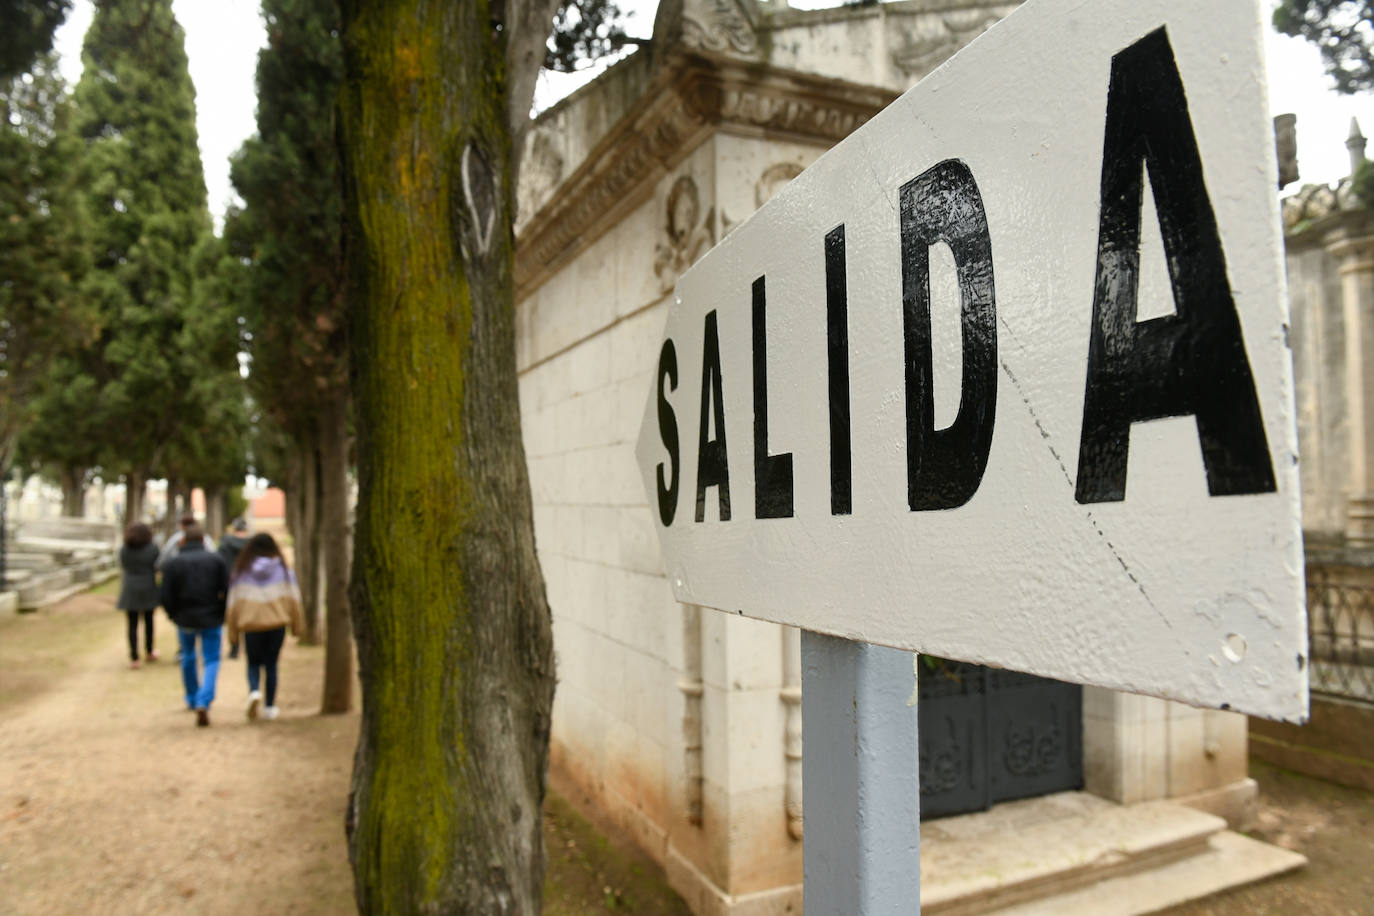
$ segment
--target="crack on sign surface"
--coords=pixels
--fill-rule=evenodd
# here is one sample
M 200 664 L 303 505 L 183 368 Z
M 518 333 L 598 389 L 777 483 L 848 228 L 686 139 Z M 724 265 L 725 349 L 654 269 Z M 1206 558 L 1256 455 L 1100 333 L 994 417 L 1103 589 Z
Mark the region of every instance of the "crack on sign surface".
M 1065 463 L 1054 446 L 1051 436 L 1039 417 L 1024 390 L 1019 380 L 1004 360 L 998 359 L 1003 372 L 1012 383 L 1029 415 L 1070 489 L 1074 489 L 1074 483 Z M 1108 537 L 1090 510 L 1085 510 L 1085 517 L 1089 523 L 1146 602 L 1156 613 L 1169 629 L 1173 630 L 1173 623 L 1155 603 L 1140 580 Z M 1015 340 L 1015 335 L 1011 333 L 1003 319 L 999 323 Z
M 873 156 L 869 155 L 872 151 L 871 145 L 866 145 L 865 154 L 863 159 L 878 189 L 888 204 L 890 209 L 894 214 L 898 210 L 897 206 L 888 190 L 881 179 L 873 164 Z

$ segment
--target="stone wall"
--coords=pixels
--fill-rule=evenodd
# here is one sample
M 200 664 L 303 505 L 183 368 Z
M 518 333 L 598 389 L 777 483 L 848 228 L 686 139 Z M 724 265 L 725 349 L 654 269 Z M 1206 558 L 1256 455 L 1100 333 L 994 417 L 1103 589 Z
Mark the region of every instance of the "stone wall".
M 1350 177 L 1331 186 L 1309 185 L 1282 201 L 1292 322 L 1291 331 L 1300 441 L 1304 523 L 1310 547 L 1346 546 L 1365 551 L 1374 549 L 1374 213 L 1357 198 Z M 1354 121 L 1347 142 L 1353 172 L 1364 159 L 1365 139 Z
M 800 894 L 800 735 L 796 665 L 786 672 L 796 648 L 781 627 L 676 604 L 663 574 L 658 545 L 632 451 L 648 401 L 669 298 L 676 276 L 822 151 L 821 146 L 720 133 L 701 144 L 654 184 L 641 204 L 517 305 L 517 359 L 538 546 L 553 614 L 558 673 L 552 756 L 556 778 L 627 830 L 665 865 L 699 913 L 737 911 L 738 897 Z M 789 833 L 788 799 L 799 817 Z M 788 723 L 797 732 L 789 758 Z
M 803 11 L 774 8 L 763 19 L 759 37 L 767 60 L 776 66 L 904 91 L 1017 7 L 1020 3 L 983 0 L 907 0 L 859 6 L 838 6 L 827 10 Z
M 554 710 L 553 765 L 647 847 L 664 853 L 674 786 L 682 781 L 669 760 L 682 710 L 670 709 L 681 667 L 681 614 L 662 576 L 656 538 L 635 468 L 633 449 L 650 384 L 651 366 L 666 312 L 665 292 L 645 266 L 652 263 L 657 219 L 669 194 L 664 180 L 645 203 L 517 306 L 517 347 L 522 413 L 534 506 L 536 541 L 553 612 L 559 683 Z M 711 158 L 704 151 L 689 165 L 709 181 Z
M 1374 708 L 1315 697 L 1310 721 L 1304 726 L 1255 720 L 1251 723 L 1254 737 L 1251 747 L 1255 756 L 1276 765 L 1342 784 L 1374 792 Z
M 1198 709 L 1180 703 L 1099 688 L 1084 688 L 1084 783 L 1087 792 L 1124 804 L 1174 798 L 1226 818 L 1233 827 L 1243 827 L 1252 815 L 1257 786 L 1248 777 L 1246 717 L 1237 713 Z
M 1324 247 L 1299 243 L 1289 245 L 1287 263 L 1291 316 L 1291 340 L 1295 367 L 1304 530 L 1328 538 L 1340 536 L 1345 524 L 1345 496 L 1350 487 L 1347 407 L 1344 392 L 1344 321 L 1338 267 Z
M 535 127 L 526 134 L 517 197 L 516 228 L 518 232 L 553 195 L 564 180 L 586 161 L 610 130 L 644 94 L 651 75 L 649 53 L 635 53 L 611 68 L 593 83 L 571 94 L 541 114 Z

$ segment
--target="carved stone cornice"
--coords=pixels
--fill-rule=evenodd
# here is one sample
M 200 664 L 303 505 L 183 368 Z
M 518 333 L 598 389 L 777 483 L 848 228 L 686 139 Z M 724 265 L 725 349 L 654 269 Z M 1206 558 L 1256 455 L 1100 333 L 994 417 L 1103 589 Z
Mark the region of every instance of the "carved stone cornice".
M 940 32 L 931 36 L 906 35 L 905 43 L 890 53 L 894 66 L 909 77 L 922 75 L 932 70 L 1002 18 L 982 6 L 973 10 L 971 17 L 968 12 L 945 14 L 940 20 L 942 28 Z
M 680 47 L 690 52 L 712 53 L 747 58 L 760 58 L 762 51 L 757 32 L 760 16 L 756 0 L 661 0 L 655 17 L 654 40 L 657 47 Z
M 1339 262 L 1339 271 L 1341 275 L 1352 273 L 1374 273 L 1374 227 L 1368 217 L 1331 228 L 1325 235 L 1322 240 L 1327 252 Z
M 897 94 L 887 90 L 735 60 L 720 55 L 680 54 L 665 62 L 647 90 L 519 232 L 516 249 L 515 300 L 524 299 L 651 194 L 656 181 L 682 161 L 715 130 L 807 141 L 828 147 L 841 140 L 892 101 Z
M 1338 235 L 1360 236 L 1370 234 L 1374 212 L 1364 205 L 1355 193 L 1351 179 L 1347 177 L 1332 185 L 1310 184 L 1281 201 L 1281 213 L 1286 245 L 1290 250 L 1329 244 Z

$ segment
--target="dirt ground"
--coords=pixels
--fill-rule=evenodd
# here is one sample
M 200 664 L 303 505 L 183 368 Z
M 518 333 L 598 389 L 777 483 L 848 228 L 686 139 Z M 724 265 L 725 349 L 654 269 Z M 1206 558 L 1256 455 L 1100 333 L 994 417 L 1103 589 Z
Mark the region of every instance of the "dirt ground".
M 197 728 L 184 705 L 172 626 L 159 611 L 156 627 L 160 661 L 129 669 L 122 616 L 113 610 L 115 588 L 111 584 L 39 613 L 0 619 L 0 914 L 191 913 L 347 914 L 354 911 L 342 816 L 358 724 L 358 715 L 318 716 L 322 651 L 288 643 L 280 666 L 279 720 L 249 724 L 243 714 L 247 693 L 241 661 L 223 660 L 209 729 Z M 554 796 L 546 809 L 545 837 L 550 856 L 544 913 L 554 916 L 606 913 L 689 916 L 651 860 L 595 832 L 575 810 Z
M 1250 772 L 1260 785 L 1259 810 L 1256 825 L 1246 833 L 1253 838 L 1303 853 L 1310 862 L 1299 871 L 1165 911 L 1170 916 L 1370 916 L 1374 913 L 1374 793 L 1345 787 L 1274 767 L 1252 758 Z
M 157 621 L 159 662 L 128 669 L 122 616 L 113 612 L 114 586 L 108 585 L 36 614 L 0 619 L 0 914 L 183 913 L 347 914 L 354 911 L 342 819 L 358 716 L 317 716 L 322 660 L 321 649 L 288 645 L 281 665 L 281 720 L 248 724 L 243 714 L 247 691 L 241 662 L 224 660 L 210 729 L 197 729 L 182 700 L 173 629 L 163 616 Z M 1311 864 L 1299 872 L 1168 911 L 1171 916 L 1370 916 L 1374 911 L 1374 796 L 1255 763 L 1251 767 L 1261 786 L 1259 819 L 1251 836 L 1304 853 Z M 623 913 L 645 916 L 689 916 L 650 859 L 596 831 L 568 803 L 552 796 L 546 809 L 547 851 L 546 916 Z

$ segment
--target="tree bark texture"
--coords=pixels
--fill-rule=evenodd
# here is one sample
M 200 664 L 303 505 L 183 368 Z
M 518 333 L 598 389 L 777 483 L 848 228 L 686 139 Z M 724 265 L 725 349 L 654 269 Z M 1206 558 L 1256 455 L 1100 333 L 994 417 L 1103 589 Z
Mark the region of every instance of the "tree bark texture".
M 358 431 L 359 495 L 352 596 L 363 696 L 363 713 L 347 822 L 358 906 L 363 913 L 539 914 L 544 857 L 540 830 L 554 680 L 551 620 L 534 546 L 531 502 L 521 434 L 514 353 L 512 195 L 503 30 L 496 27 L 504 3 L 359 2 L 344 2 L 345 85 L 341 95 L 354 397 Z
M 281 482 L 284 498 L 284 522 L 294 544 L 301 540 L 300 530 L 301 526 L 299 506 L 300 478 L 298 462 L 294 453 L 289 453 L 286 460 L 285 479 Z M 293 563 L 299 573 L 298 566 L 295 562 L 293 545 Z
M 340 391 L 331 399 L 320 419 L 321 519 L 325 577 L 325 669 L 322 689 L 321 712 L 325 714 L 343 713 L 351 710 L 354 663 L 353 634 L 348 598 L 349 567 L 348 562 L 348 439 L 347 435 L 348 401 L 346 392 Z
M 183 483 L 180 478 L 170 477 L 167 482 L 166 497 L 166 507 L 164 515 L 158 526 L 164 538 L 178 529 L 180 518 L 190 510 L 189 490 Z
M 546 44 L 552 28 L 552 21 L 559 5 L 559 0 L 508 0 L 504 33 L 506 37 L 507 107 L 507 121 L 510 126 L 511 156 L 510 185 L 513 190 L 517 187 L 525 135 L 531 122 L 530 115 L 537 78 L 545 60 Z
M 321 610 L 319 598 L 319 490 L 318 457 L 314 433 L 299 438 L 296 443 L 299 486 L 296 490 L 297 507 L 297 529 L 293 531 L 294 555 L 299 586 L 301 590 L 305 630 L 301 643 L 316 646 L 322 639 Z
M 125 526 L 142 521 L 146 502 L 147 474 L 140 470 L 134 470 L 127 475 L 124 517 L 123 521 Z
M 84 469 L 78 469 L 64 468 L 61 473 L 61 485 L 63 496 L 62 513 L 63 517 L 78 518 L 84 516 L 85 478 Z
M 225 492 L 223 486 L 203 490 L 206 508 L 206 520 L 205 529 L 211 536 L 217 540 L 222 537 L 226 526 L 225 517 Z

